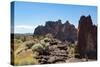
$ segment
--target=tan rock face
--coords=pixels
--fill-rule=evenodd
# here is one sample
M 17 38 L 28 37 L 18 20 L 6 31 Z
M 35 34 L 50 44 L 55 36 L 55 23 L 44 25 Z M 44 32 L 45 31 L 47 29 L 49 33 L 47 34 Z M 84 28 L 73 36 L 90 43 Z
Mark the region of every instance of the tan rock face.
M 88 17 L 82 16 L 81 17 L 79 21 L 79 23 L 78 30 L 79 28 L 78 35 L 78 50 L 80 54 L 80 55 L 84 57 L 86 54 L 88 57 L 89 58 L 97 58 L 97 26 L 93 25 L 92 21 L 91 16 L 86 16 Z

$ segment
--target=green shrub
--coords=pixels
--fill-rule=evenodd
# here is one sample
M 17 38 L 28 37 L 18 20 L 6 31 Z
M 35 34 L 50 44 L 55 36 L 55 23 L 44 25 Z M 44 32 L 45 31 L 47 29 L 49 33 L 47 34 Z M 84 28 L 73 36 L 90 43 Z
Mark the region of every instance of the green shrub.
M 24 42 L 25 46 L 29 49 L 31 49 L 34 44 L 35 44 L 34 41 L 30 41 L 32 40 Z
M 33 53 L 35 51 L 39 52 L 45 49 L 44 48 L 40 43 L 38 43 L 34 45 L 33 44 L 32 49 Z

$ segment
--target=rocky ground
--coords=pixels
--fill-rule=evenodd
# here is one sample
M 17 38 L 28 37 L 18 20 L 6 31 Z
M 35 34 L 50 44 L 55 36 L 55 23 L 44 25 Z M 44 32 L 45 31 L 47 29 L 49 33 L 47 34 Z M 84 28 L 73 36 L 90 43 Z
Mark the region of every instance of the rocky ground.
M 76 52 L 77 42 L 76 43 L 72 43 L 67 41 L 63 42 L 53 37 L 49 34 L 49 35 L 44 36 L 46 37 L 40 37 L 39 39 L 39 36 L 37 40 L 37 38 L 33 38 L 31 39 L 27 37 L 26 38 L 30 40 L 23 40 L 24 42 L 15 39 L 15 43 L 13 49 L 14 47 L 14 50 L 12 49 L 13 52 L 11 53 L 15 53 L 11 55 L 14 55 L 14 63 L 15 65 L 19 65 L 34 64 L 48 64 L 63 63 L 77 62 L 81 62 L 90 61 L 92 60 L 86 58 L 82 59 L 80 59 L 75 57 L 80 55 Z
M 14 50 L 12 49 L 13 52 L 11 53 L 14 53 L 15 59 L 14 59 L 16 64 L 18 65 L 19 64 L 27 64 L 27 63 L 30 64 L 30 62 L 33 62 L 35 59 L 36 63 L 33 64 L 46 64 L 59 63 L 65 63 L 68 58 L 71 57 L 71 53 L 74 53 L 74 48 L 76 47 L 69 46 L 72 44 L 68 42 L 62 42 L 59 40 L 54 38 L 50 35 L 45 37 L 44 37 L 41 39 L 34 39 L 34 37 L 32 41 L 32 39 L 28 41 L 28 40 L 23 42 L 15 39 Z M 33 58 L 34 60 L 28 61 L 26 60 L 31 59 Z M 24 63 L 25 61 L 26 63 Z M 23 62 L 20 62 L 21 61 Z M 31 63 L 32 64 L 34 63 Z

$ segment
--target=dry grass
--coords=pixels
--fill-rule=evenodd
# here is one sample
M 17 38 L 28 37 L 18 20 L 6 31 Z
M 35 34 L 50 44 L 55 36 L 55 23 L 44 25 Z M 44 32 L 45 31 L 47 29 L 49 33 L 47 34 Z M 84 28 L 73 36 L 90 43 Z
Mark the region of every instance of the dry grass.
M 13 63 L 14 63 L 14 65 L 29 65 L 29 64 L 38 64 L 38 60 L 33 57 L 36 56 L 35 54 L 34 55 L 31 49 L 27 49 L 26 45 L 24 44 L 24 42 L 23 43 L 14 43 L 14 51 L 13 52 L 14 52 L 14 62 Z M 27 50 L 26 50 L 27 49 Z
M 33 55 L 32 50 L 28 50 L 26 51 L 22 51 L 20 54 L 16 55 L 15 54 L 14 61 L 15 66 L 16 65 L 20 65 L 33 64 L 38 64 L 38 59 L 37 61 L 34 57 L 33 59 Z

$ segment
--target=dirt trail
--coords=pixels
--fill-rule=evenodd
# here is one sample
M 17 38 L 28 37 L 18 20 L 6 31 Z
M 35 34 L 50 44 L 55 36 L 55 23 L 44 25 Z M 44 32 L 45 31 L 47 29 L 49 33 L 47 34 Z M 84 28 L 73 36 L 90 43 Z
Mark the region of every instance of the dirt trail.
M 70 58 L 66 60 L 66 63 L 77 62 L 86 62 L 86 59 L 85 58 L 81 59 L 75 58 Z M 93 61 L 95 60 L 88 59 L 88 61 Z
M 72 58 L 68 58 L 70 59 L 66 60 L 66 63 L 73 62 L 83 62 L 83 60 L 82 59 Z

